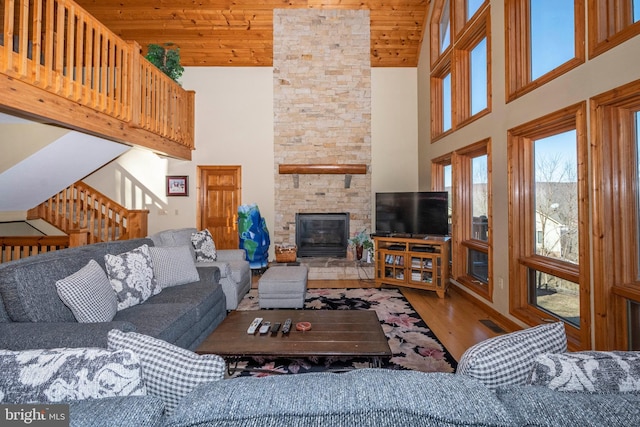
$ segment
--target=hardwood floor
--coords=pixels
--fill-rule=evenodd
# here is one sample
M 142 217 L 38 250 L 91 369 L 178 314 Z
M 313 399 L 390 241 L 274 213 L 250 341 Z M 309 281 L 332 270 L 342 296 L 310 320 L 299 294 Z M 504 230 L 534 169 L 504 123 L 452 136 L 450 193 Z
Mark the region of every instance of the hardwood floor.
M 498 319 L 492 316 L 490 312 L 478 305 L 451 286 L 444 299 L 438 298 L 435 292 L 404 288 L 402 292 L 422 318 L 456 360 L 459 360 L 466 349 L 483 340 L 501 334 L 480 322 L 489 320 L 506 332 L 510 331 L 507 325 L 501 325 Z M 310 280 L 307 288 L 340 288 L 375 287 L 373 280 Z M 253 287 L 257 289 L 258 276 L 253 276 Z

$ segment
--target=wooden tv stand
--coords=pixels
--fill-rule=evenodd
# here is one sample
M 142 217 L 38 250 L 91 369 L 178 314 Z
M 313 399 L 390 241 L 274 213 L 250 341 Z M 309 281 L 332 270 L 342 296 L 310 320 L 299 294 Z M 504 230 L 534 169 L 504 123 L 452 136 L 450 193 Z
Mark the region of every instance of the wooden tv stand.
M 439 298 L 444 298 L 449 284 L 449 270 L 450 236 L 425 236 L 425 238 L 392 236 L 384 237 L 374 236 L 375 252 L 375 281 L 377 286 L 389 285 L 436 291 Z

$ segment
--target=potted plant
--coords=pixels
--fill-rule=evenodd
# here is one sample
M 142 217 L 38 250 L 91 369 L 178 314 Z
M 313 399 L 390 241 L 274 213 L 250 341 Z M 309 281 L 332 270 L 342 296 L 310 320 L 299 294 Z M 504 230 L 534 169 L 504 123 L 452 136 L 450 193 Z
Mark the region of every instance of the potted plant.
M 361 260 L 365 249 L 372 254 L 374 245 L 370 237 L 366 232 L 366 229 L 364 229 L 349 239 L 349 244 L 356 248 L 356 259 Z
M 171 48 L 174 43 L 166 43 L 163 45 L 153 44 L 149 44 L 146 59 L 148 60 L 174 81 L 178 83 L 178 79 L 181 77 L 184 70 L 180 63 L 180 53 L 179 48 Z

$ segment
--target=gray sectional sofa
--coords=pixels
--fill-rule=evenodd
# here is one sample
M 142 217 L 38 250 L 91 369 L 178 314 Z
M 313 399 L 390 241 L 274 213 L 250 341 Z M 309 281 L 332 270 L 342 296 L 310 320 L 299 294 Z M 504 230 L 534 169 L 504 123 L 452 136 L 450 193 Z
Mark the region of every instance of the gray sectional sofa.
M 458 426 L 623 427 L 640 425 L 640 354 L 564 354 L 566 343 L 563 324 L 543 326 L 495 338 L 474 346 L 465 353 L 455 374 L 376 369 L 362 369 L 347 373 L 316 373 L 223 379 L 224 363 L 220 357 L 189 352 L 226 316 L 226 298 L 219 283 L 218 267 L 198 267 L 199 281 L 167 288 L 138 305 L 121 310 L 110 323 L 78 323 L 56 294 L 55 282 L 79 270 L 93 258 L 104 268 L 104 256 L 132 250 L 143 244 L 154 245 L 148 238 L 62 250 L 0 265 L 0 404 L 45 405 L 52 411 L 57 402 L 68 408 L 71 427 L 127 426 L 206 426 L 299 427 L 339 426 L 370 427 Z M 203 380 L 203 371 L 217 378 Z M 73 391 L 73 398 L 59 397 Z M 28 349 L 41 349 L 36 356 Z
M 250 264 L 246 259 L 246 252 L 242 249 L 217 249 L 217 257 L 215 261 L 196 261 L 196 266 L 216 266 L 220 271 L 220 282 L 226 297 L 227 310 L 235 310 L 240 300 L 247 294 L 251 287 L 251 273 Z M 148 237 L 154 241 L 156 246 L 169 247 L 176 246 L 191 245 L 191 235 L 196 232 L 196 228 L 182 228 L 180 229 L 172 229 L 161 231 Z
M 226 299 L 219 281 L 221 271 L 216 267 L 197 267 L 200 281 L 164 289 L 141 304 L 118 311 L 112 321 L 96 323 L 79 323 L 72 312 L 58 296 L 55 284 L 57 280 L 62 279 L 78 271 L 93 259 L 104 269 L 104 255 L 125 253 L 144 244 L 154 246 L 152 239 L 133 239 L 124 241 L 101 243 L 51 252 L 0 265 L 0 348 L 14 350 L 63 347 L 106 347 L 108 331 L 115 328 L 124 331 L 133 331 L 159 338 L 187 349 L 195 349 L 226 316 Z
M 477 380 L 463 375 L 370 369 L 363 369 L 345 373 L 314 373 L 253 378 L 245 377 L 203 384 L 184 397 L 172 414 L 164 414 L 162 400 L 152 396 L 113 397 L 70 402 L 71 425 L 76 427 L 157 426 L 176 427 L 199 426 L 295 427 L 348 426 L 359 427 L 476 426 L 499 427 L 522 426 L 557 427 L 627 427 L 640 425 L 640 396 L 632 394 L 565 393 L 534 386 L 508 386 L 492 391 Z

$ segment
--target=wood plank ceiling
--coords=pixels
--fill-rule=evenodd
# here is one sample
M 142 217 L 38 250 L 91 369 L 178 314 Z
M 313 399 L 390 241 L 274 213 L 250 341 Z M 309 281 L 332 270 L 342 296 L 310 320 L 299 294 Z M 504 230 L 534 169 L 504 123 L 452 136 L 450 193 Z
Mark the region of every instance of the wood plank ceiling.
M 353 9 L 369 9 L 371 22 L 371 66 L 376 67 L 416 67 L 425 28 L 425 21 L 430 0 L 75 0 L 80 5 L 124 40 L 134 40 L 141 44 L 144 53 L 148 44 L 172 42 L 180 48 L 182 66 L 271 66 L 273 50 L 273 8 Z

